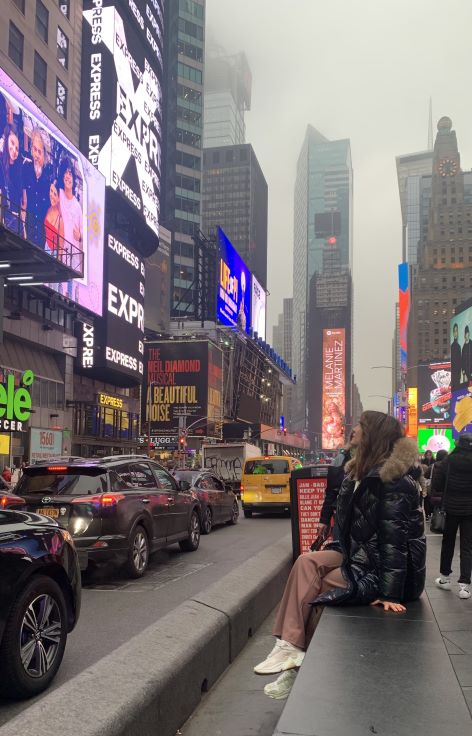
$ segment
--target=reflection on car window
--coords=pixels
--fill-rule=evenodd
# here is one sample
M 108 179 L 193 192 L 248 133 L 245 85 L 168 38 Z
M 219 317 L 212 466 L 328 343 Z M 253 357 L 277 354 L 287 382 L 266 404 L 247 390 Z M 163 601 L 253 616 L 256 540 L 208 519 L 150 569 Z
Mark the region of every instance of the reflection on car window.
M 134 463 L 130 465 L 131 481 L 134 487 L 156 488 L 156 481 L 150 466 L 146 463 Z
M 284 474 L 289 473 L 289 463 L 285 460 L 254 460 L 246 462 L 245 470 L 245 474 L 249 475 L 266 474 Z
M 221 491 L 225 490 L 224 489 L 224 486 L 222 482 L 218 479 L 214 477 L 212 477 L 213 483 L 213 487 L 218 490 Z
M 115 468 L 116 475 L 118 479 L 119 488 L 114 488 L 114 490 L 124 489 L 132 487 L 132 481 L 131 476 L 130 469 L 128 465 L 122 465 Z M 112 472 L 114 471 L 110 471 L 110 476 L 112 479 Z
M 105 492 L 107 489 L 107 481 L 105 473 L 87 472 L 83 470 L 80 471 L 69 468 L 66 474 L 51 472 L 44 468 L 38 472 L 24 473 L 16 489 L 16 493 L 29 494 L 42 494 L 51 496 L 64 495 L 82 496 Z
M 163 489 L 170 490 L 177 490 L 177 486 L 176 482 L 172 476 L 163 469 L 156 465 L 152 465 L 152 469 L 156 477 L 158 482 L 158 486 Z
M 213 484 L 209 476 L 204 476 L 198 480 L 197 486 L 198 488 L 204 490 L 208 490 L 213 489 Z

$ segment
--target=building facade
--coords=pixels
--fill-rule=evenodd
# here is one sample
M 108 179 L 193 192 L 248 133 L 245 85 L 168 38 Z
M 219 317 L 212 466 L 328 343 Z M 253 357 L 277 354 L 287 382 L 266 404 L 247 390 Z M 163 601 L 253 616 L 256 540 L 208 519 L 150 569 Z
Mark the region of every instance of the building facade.
M 193 313 L 195 268 L 193 236 L 197 234 L 201 226 L 201 179 L 203 136 L 203 90 L 205 35 L 205 0 L 168 0 L 165 10 L 164 48 L 164 83 L 162 173 L 161 198 L 161 222 L 172 234 L 171 299 L 172 317 L 191 317 Z
M 224 55 L 218 50 L 211 49 L 207 55 L 205 69 L 204 104 L 204 148 L 243 144 L 246 142 L 245 113 L 251 107 L 251 74 L 245 54 L 241 53 L 230 56 Z
M 315 273 L 321 273 L 324 247 L 328 237 L 335 237 L 340 256 L 340 264 L 349 268 L 352 262 L 352 223 L 353 217 L 352 204 L 353 176 L 349 140 L 329 141 L 312 126 L 308 126 L 297 164 L 294 204 L 293 320 L 292 369 L 297 378 L 297 386 L 294 392 L 293 420 L 296 429 L 307 428 L 307 372 L 306 368 L 309 321 L 310 282 Z
M 416 153 L 398 156 L 396 162 L 402 220 L 402 260 L 412 265 L 417 263 L 419 245 L 421 237 L 421 215 L 423 195 L 423 177 L 431 176 L 433 165 L 433 151 L 424 151 Z
M 268 211 L 268 187 L 255 153 L 250 143 L 245 145 L 214 147 L 204 150 L 203 157 L 202 220 L 202 228 L 205 234 L 212 234 L 218 226 L 222 227 L 249 268 L 255 275 L 263 288 L 267 289 L 267 233 Z

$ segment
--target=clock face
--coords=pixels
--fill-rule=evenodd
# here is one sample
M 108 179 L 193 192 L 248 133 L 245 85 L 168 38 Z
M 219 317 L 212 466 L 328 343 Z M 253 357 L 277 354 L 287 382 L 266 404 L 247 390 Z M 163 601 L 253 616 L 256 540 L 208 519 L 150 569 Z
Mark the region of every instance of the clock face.
M 443 177 L 450 176 L 455 176 L 458 171 L 458 166 L 457 161 L 453 159 L 444 158 L 439 161 L 438 167 L 438 171 L 439 175 Z

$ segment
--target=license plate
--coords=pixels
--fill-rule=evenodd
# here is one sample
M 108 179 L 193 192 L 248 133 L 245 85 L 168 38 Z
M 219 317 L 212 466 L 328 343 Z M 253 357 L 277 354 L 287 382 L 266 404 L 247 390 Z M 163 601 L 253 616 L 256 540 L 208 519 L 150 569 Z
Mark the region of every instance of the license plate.
M 282 493 L 283 488 L 281 487 L 273 487 L 272 486 L 271 491 L 273 494 L 277 494 Z
M 59 510 L 58 508 L 50 507 L 43 507 L 38 509 L 37 508 L 36 513 L 37 513 L 44 516 L 52 518 L 58 518 L 59 516 Z

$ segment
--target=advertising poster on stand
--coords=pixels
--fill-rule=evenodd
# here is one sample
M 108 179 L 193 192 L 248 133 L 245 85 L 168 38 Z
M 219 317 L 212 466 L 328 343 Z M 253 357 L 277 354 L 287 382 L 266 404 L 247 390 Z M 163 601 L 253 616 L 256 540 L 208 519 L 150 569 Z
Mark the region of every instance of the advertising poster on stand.
M 253 274 L 252 276 L 252 302 L 251 306 L 252 320 L 252 328 L 255 333 L 265 341 L 266 339 L 266 292 Z
M 418 366 L 418 421 L 419 425 L 450 425 L 451 419 L 450 409 L 451 397 L 451 366 L 450 362 L 443 362 L 441 363 L 433 363 Z
M 333 450 L 342 448 L 345 441 L 346 384 L 345 365 L 345 353 L 346 349 L 345 328 L 323 330 L 322 371 L 322 450 Z
M 296 478 L 296 487 L 298 506 L 299 550 L 301 555 L 309 551 L 312 544 L 316 537 L 316 532 L 319 522 L 321 511 L 324 501 L 327 484 L 327 476 L 318 478 Z
M 47 285 L 52 289 L 98 315 L 102 313 L 104 216 L 105 190 L 104 178 L 79 152 L 62 133 L 4 71 L 0 69 L 0 149 L 12 151 L 9 158 L 3 157 L 0 166 L 0 190 L 2 201 L 7 204 L 3 209 L 3 225 L 65 263 L 80 275 L 76 278 L 67 282 Z
M 251 273 L 242 259 L 222 229 L 218 228 L 217 232 L 219 253 L 219 281 L 217 299 L 217 318 L 220 323 L 229 326 L 237 326 L 243 332 L 249 333 L 251 325 Z
M 62 431 L 52 430 L 47 430 L 32 428 L 30 435 L 30 463 L 39 462 L 61 456 L 63 447 L 63 436 Z

